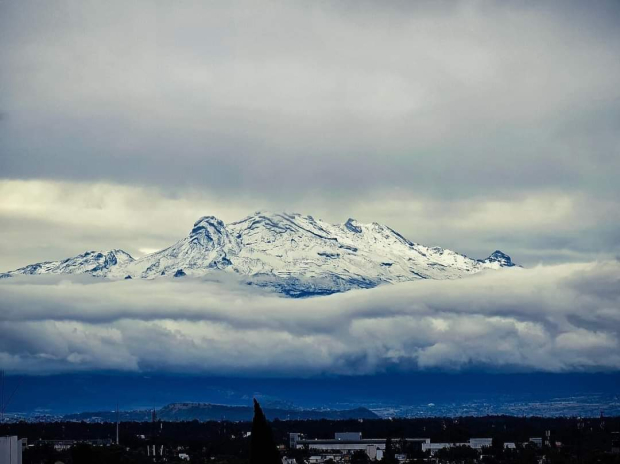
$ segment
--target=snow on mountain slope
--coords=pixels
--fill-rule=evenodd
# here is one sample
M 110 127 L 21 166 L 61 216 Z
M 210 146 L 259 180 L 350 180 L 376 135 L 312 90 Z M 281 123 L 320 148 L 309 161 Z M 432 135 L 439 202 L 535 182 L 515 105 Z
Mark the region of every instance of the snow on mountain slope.
M 515 265 L 509 256 L 499 250 L 494 251 L 489 257 L 482 261 L 488 268 L 497 269 L 504 267 L 514 267 Z
M 213 216 L 201 217 L 194 225 L 189 235 L 168 248 L 135 260 L 119 249 L 107 254 L 90 252 L 61 262 L 34 264 L 8 274 L 85 273 L 112 278 L 145 278 L 193 276 L 203 276 L 218 272 L 226 272 L 241 276 L 248 284 L 270 287 L 290 296 L 329 294 L 355 288 L 369 288 L 384 283 L 391 283 L 421 279 L 452 279 L 490 269 L 514 266 L 509 256 L 497 250 L 485 260 L 475 260 L 450 250 L 413 243 L 388 227 L 377 223 L 363 224 L 351 219 L 342 224 L 331 224 L 304 215 L 258 212 L 242 220 L 227 225 Z
M 88 251 L 75 257 L 66 259 L 61 261 L 50 261 L 29 265 L 10 272 L 4 275 L 13 275 L 22 274 L 27 275 L 50 274 L 90 274 L 94 276 L 107 276 L 115 269 L 126 265 L 134 261 L 134 258 L 122 250 L 115 249 L 108 251 Z
M 222 221 L 212 216 L 200 218 L 194 225 L 189 235 L 170 247 L 160 251 L 153 253 L 131 263 L 122 269 L 123 274 L 138 277 L 148 278 L 165 275 L 173 275 L 181 269 L 185 275 L 203 275 L 209 271 L 227 269 L 232 263 L 228 257 L 239 253 L 239 245 L 237 241 L 231 234 Z M 122 271 L 118 269 L 117 275 Z

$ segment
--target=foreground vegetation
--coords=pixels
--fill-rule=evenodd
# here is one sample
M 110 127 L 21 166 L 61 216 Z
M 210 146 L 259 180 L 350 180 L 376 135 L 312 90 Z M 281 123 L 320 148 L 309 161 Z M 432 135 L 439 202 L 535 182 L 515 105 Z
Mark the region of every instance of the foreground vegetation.
M 289 432 L 299 432 L 313 438 L 332 438 L 335 432 L 359 431 L 367 438 L 391 438 L 395 453 L 404 453 L 411 462 L 423 462 L 430 457 L 413 448 L 401 449 L 399 439 L 407 437 L 424 437 L 436 442 L 460 443 L 476 437 L 493 438 L 493 446 L 480 452 L 464 447 L 455 447 L 437 452 L 432 459 L 440 462 L 527 463 L 620 463 L 620 455 L 611 453 L 613 432 L 620 430 L 620 418 L 590 419 L 566 418 L 524 418 L 505 416 L 489 417 L 441 418 L 350 421 L 276 421 L 269 423 L 275 444 L 280 448 L 281 455 L 293 456 L 301 463 L 312 453 L 306 450 L 291 452 L 286 449 Z M 0 425 L 0 435 L 16 435 L 27 438 L 30 445 L 23 455 L 23 464 L 57 463 L 72 464 L 93 464 L 152 463 L 155 459 L 147 454 L 147 446 L 157 448 L 156 462 L 185 463 L 189 457 L 191 463 L 232 464 L 245 464 L 250 462 L 251 448 L 266 444 L 270 438 L 257 439 L 258 433 L 249 434 L 252 429 L 252 422 L 129 422 L 120 424 L 120 445 L 96 446 L 86 443 L 79 443 L 69 449 L 57 450 L 50 444 L 32 446 L 39 440 L 68 440 L 83 441 L 101 439 L 116 440 L 116 425 L 111 423 L 60 422 L 50 423 L 17 423 Z M 545 437 L 547 430 L 550 434 L 549 444 L 542 447 L 527 444 L 532 437 Z M 503 448 L 505 442 L 517 443 L 517 449 L 511 450 Z M 350 462 L 365 462 L 365 456 L 358 454 Z

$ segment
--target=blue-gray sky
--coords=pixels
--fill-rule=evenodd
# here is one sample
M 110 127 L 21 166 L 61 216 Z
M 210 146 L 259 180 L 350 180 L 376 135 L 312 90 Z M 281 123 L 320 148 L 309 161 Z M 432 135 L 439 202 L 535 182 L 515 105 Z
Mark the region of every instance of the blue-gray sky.
M 454 281 L 410 283 L 307 300 L 280 299 L 233 283 L 149 281 L 109 282 L 62 277 L 5 279 L 0 284 L 0 365 L 8 370 L 38 373 L 83 370 L 161 370 L 227 373 L 341 374 L 374 373 L 393 365 L 403 369 L 483 369 L 563 372 L 619 369 L 620 155 L 620 4 L 616 1 L 482 1 L 206 2 L 42 1 L 0 1 L 0 272 L 45 259 L 60 259 L 93 249 L 122 248 L 137 256 L 165 247 L 187 234 L 196 218 L 214 214 L 228 223 L 260 209 L 295 211 L 339 223 L 350 217 L 387 224 L 417 243 L 442 246 L 480 258 L 499 248 L 527 267 Z
M 365 222 L 384 222 L 416 242 L 450 248 L 480 258 L 499 247 L 523 264 L 581 261 L 620 255 L 620 182 L 620 5 L 615 1 L 496 2 L 492 1 L 421 2 L 138 2 L 0 1 L 0 269 L 5 270 L 43 259 L 58 259 L 90 249 L 118 247 L 136 254 L 166 246 L 186 233 L 196 218 L 211 213 L 229 222 L 259 209 L 294 211 L 341 223 L 351 216 Z

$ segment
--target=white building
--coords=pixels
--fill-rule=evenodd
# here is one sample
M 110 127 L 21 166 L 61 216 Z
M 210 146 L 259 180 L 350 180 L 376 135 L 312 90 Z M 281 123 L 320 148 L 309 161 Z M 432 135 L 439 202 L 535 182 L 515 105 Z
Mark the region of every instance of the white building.
M 334 439 L 307 439 L 300 433 L 289 433 L 289 444 L 291 449 L 306 448 L 310 450 L 326 453 L 352 454 L 357 451 L 364 451 L 371 460 L 378 460 L 382 459 L 386 444 L 386 439 L 363 439 L 361 432 L 348 432 L 344 433 L 336 433 Z M 430 439 L 426 438 L 408 438 L 403 440 L 408 443 L 417 443 L 420 447 L 430 443 Z
M 0 437 L 0 464 L 22 464 L 22 440 L 19 440 L 17 436 L 7 436 L 5 437 Z
M 468 441 L 470 442 L 458 443 L 422 443 L 422 452 L 430 451 L 431 455 L 434 455 L 438 450 L 446 448 L 455 447 L 466 446 L 477 450 L 481 450 L 486 447 L 490 447 L 492 444 L 492 438 L 473 438 Z
M 334 461 L 335 462 L 340 462 L 342 457 L 341 455 L 314 455 L 309 457 L 308 462 L 310 464 L 320 464 L 325 462 L 330 459 Z M 294 459 L 292 464 L 296 464 L 296 462 Z
M 422 446 L 422 450 L 423 452 L 430 451 L 431 456 L 432 455 L 436 453 L 435 452 L 441 449 L 453 447 L 451 446 L 464 446 L 468 444 L 464 443 L 432 443 L 428 442 L 430 443 L 423 443 Z
M 481 449 L 485 447 L 491 447 L 492 445 L 492 438 L 471 438 L 469 441 L 469 446 L 472 448 L 480 450 Z
M 349 440 L 360 441 L 362 440 L 362 436 L 361 432 L 341 432 L 339 433 L 335 433 L 335 440 L 345 440 L 343 441 Z
M 530 438 L 529 441 L 531 443 L 538 447 L 542 447 L 543 443 L 543 439 L 541 438 Z

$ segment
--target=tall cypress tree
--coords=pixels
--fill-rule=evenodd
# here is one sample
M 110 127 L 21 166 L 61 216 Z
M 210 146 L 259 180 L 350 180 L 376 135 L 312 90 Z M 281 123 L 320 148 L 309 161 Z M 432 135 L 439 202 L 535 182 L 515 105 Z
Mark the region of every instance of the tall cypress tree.
M 398 461 L 395 456 L 395 453 L 392 441 L 390 437 L 389 436 L 386 440 L 386 445 L 384 453 L 382 460 L 383 463 L 390 464 L 394 464 L 398 462 Z
M 273 438 L 272 431 L 260 406 L 257 400 L 254 398 L 254 414 L 251 437 L 250 458 L 250 464 L 281 464 L 281 459 Z

